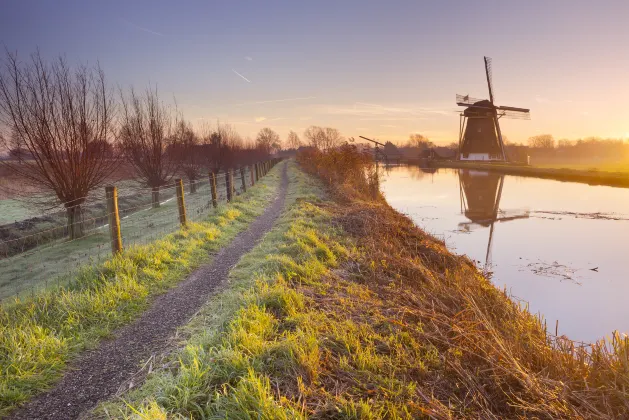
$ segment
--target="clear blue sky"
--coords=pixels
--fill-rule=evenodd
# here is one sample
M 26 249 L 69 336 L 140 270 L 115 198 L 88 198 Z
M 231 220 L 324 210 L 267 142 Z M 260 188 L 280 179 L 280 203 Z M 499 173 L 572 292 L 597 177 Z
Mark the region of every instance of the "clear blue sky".
M 477 97 L 487 97 L 482 56 L 492 56 L 497 104 L 531 107 L 532 121 L 505 121 L 503 131 L 511 141 L 524 141 L 531 135 L 548 132 L 559 138 L 595 135 L 607 137 L 629 136 L 629 107 L 622 102 L 629 97 L 629 1 L 308 1 L 96 1 L 1 1 L 0 6 L 0 41 L 24 58 L 38 47 L 47 58 L 63 53 L 72 63 L 99 61 L 113 86 L 144 88 L 156 83 L 162 97 L 170 102 L 174 94 L 180 108 L 194 124 L 219 119 L 233 123 L 242 135 L 254 137 L 259 129 L 268 125 L 284 137 L 291 128 L 300 133 L 310 124 L 335 126 L 346 136 L 370 135 L 384 140 L 404 141 L 413 132 L 424 133 L 441 144 L 457 140 L 456 92 Z

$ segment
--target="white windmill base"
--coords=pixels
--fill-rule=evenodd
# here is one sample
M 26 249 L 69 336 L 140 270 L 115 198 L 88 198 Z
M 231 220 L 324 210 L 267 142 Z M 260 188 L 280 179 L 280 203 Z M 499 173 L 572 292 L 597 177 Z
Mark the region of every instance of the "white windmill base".
M 466 155 L 468 156 L 463 156 L 463 154 L 459 155 L 459 160 L 464 161 L 501 161 L 505 160 L 501 156 L 495 155 L 491 155 L 487 153 L 470 153 Z

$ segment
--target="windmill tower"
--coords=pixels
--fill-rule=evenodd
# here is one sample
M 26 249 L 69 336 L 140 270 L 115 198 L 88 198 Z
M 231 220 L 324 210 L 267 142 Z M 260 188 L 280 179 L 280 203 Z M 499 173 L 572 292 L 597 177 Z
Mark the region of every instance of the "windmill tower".
M 470 161 L 507 161 L 504 145 L 499 123 L 499 119 L 503 117 L 519 119 L 530 119 L 529 109 L 506 106 L 495 106 L 492 79 L 491 58 L 484 57 L 487 82 L 489 93 L 489 99 L 484 100 L 472 98 L 468 95 L 456 95 L 457 105 L 467 107 L 460 115 L 459 160 Z

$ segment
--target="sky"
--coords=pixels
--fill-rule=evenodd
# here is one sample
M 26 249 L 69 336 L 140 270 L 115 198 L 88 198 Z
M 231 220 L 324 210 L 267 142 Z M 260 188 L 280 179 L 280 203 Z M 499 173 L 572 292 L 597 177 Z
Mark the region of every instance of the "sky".
M 480 98 L 488 97 L 483 60 L 485 55 L 493 58 L 493 81 L 496 104 L 531 108 L 531 121 L 501 120 L 502 133 L 512 142 L 524 142 L 532 135 L 549 133 L 560 139 L 591 136 L 629 138 L 629 108 L 623 101 L 629 97 L 629 1 L 532 0 L 528 1 L 394 1 L 88 1 L 0 0 L 0 43 L 24 59 L 38 48 L 46 59 L 64 55 L 71 64 L 100 64 L 113 89 L 156 87 L 164 102 L 176 102 L 179 109 L 197 127 L 219 121 L 233 124 L 242 136 L 253 138 L 262 127 L 271 127 L 285 139 L 290 129 L 300 134 L 311 124 L 338 128 L 346 137 L 358 135 L 401 143 L 413 133 L 422 133 L 439 145 L 458 141 L 459 117 L 454 95 L 458 93 Z

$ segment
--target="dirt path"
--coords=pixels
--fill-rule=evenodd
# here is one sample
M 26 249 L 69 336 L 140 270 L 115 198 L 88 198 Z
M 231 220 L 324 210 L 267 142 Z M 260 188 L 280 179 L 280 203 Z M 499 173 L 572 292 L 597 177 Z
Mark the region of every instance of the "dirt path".
M 113 339 L 104 342 L 96 349 L 87 353 L 71 364 L 65 376 L 49 391 L 36 397 L 8 417 L 14 419 L 73 419 L 95 406 L 97 402 L 113 395 L 124 382 L 137 372 L 143 361 L 165 349 L 169 338 L 179 326 L 185 325 L 222 283 L 226 281 L 229 272 L 244 254 L 250 251 L 266 232 L 270 230 L 283 209 L 288 183 L 286 163 L 283 163 L 281 184 L 276 198 L 260 217 L 253 221 L 248 230 L 241 233 L 227 246 L 218 253 L 211 264 L 203 266 L 196 270 L 185 280 L 176 287 L 155 299 L 150 308 L 146 311 L 133 323 L 118 330 Z

